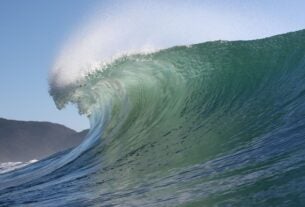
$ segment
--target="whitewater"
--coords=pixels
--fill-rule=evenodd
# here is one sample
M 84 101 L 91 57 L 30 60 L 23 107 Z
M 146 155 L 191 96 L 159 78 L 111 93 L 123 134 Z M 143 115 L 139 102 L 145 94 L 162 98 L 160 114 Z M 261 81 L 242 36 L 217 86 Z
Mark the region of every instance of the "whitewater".
M 59 110 L 72 103 L 78 107 L 80 114 L 87 115 L 91 126 L 84 142 L 78 147 L 59 153 L 16 170 L 0 174 L 0 206 L 116 206 L 142 206 L 199 206 L 305 206 L 305 138 L 305 30 L 298 31 L 255 40 L 241 41 L 210 41 L 201 43 L 199 37 L 204 31 L 198 30 L 195 36 L 188 34 L 171 42 L 163 39 L 163 34 L 144 39 L 138 37 L 146 36 L 146 31 L 127 40 L 130 33 L 111 35 L 117 26 L 111 18 L 111 26 L 97 29 L 95 23 L 87 28 L 95 28 L 83 41 L 75 37 L 67 44 L 57 58 L 50 74 L 50 94 Z M 141 25 L 141 21 L 136 14 L 130 18 Z M 190 42 L 180 44 L 187 36 L 191 36 Z M 170 22 L 170 15 L 161 18 Z

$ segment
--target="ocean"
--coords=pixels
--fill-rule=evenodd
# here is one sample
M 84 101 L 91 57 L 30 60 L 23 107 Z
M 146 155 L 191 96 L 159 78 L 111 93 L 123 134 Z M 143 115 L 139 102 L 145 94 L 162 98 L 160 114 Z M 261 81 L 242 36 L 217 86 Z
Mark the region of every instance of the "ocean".
M 305 206 L 305 30 L 252 41 L 215 41 L 198 44 L 172 47 L 150 53 L 125 55 L 117 58 L 108 64 L 100 65 L 98 70 L 89 73 L 83 78 L 63 87 L 51 87 L 50 93 L 59 109 L 70 103 L 77 105 L 80 113 L 88 116 L 91 128 L 84 142 L 76 148 L 60 153 L 18 169 L 0 174 L 0 206 L 47 206 L 146 207 L 174 206 L 189 207 L 220 206 Z

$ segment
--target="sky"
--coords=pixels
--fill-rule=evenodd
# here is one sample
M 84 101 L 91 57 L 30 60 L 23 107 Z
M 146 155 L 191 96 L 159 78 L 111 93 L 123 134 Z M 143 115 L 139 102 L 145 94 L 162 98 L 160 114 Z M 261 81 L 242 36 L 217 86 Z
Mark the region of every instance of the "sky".
M 88 22 L 92 22 L 92 19 L 102 19 L 106 16 L 99 15 L 115 5 L 119 8 L 122 4 L 123 12 L 129 1 L 77 0 L 29 0 L 25 1 L 19 0 L 0 0 L 0 7 L 0 109 L 0 117 L 18 120 L 48 121 L 63 124 L 79 131 L 89 127 L 87 118 L 78 114 L 77 109 L 73 106 L 69 106 L 59 112 L 49 94 L 48 75 L 62 48 L 71 37 Z M 214 33 L 210 32 L 200 40 L 209 41 L 214 34 L 216 39 L 253 39 L 271 35 L 293 31 L 305 28 L 305 0 L 266 0 L 262 1 L 232 0 L 216 0 L 190 1 L 186 0 L 187 4 L 199 5 L 216 12 L 219 17 L 218 21 L 207 20 L 201 24 L 207 30 L 218 30 Z M 167 1 L 171 3 L 174 11 L 178 1 Z M 116 27 L 112 32 L 120 32 L 120 27 Z M 235 17 L 225 21 L 226 15 Z M 99 33 L 94 32 L 94 38 L 99 37 Z M 114 18 L 115 13 L 106 18 Z M 86 35 L 87 40 L 93 35 Z M 137 12 L 136 8 L 131 12 Z M 70 76 L 68 71 L 65 75 Z M 103 29 L 98 31 L 102 33 Z

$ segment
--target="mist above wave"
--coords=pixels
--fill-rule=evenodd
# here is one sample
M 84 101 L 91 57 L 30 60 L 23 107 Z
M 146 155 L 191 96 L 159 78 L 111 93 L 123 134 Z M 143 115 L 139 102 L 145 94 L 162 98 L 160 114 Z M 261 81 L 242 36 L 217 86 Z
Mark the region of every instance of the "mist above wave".
M 267 23 L 263 15 L 257 15 L 253 18 L 254 14 L 238 11 L 228 7 L 222 7 L 218 5 L 208 4 L 207 2 L 191 1 L 184 2 L 140 1 L 111 2 L 101 5 L 101 9 L 95 11 L 91 18 L 82 25 L 71 36 L 63 46 L 56 59 L 50 74 L 50 87 L 63 88 L 84 77 L 89 73 L 104 65 L 121 56 L 137 53 L 147 53 L 177 45 L 185 45 L 219 39 L 249 39 L 265 36 L 271 34 L 270 24 Z

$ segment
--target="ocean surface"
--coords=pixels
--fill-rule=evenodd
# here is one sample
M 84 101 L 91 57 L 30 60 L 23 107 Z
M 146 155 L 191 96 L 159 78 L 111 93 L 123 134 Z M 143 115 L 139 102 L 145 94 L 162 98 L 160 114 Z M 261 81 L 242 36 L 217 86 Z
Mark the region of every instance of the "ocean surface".
M 189 207 L 222 206 L 305 206 L 305 30 L 258 40 L 246 41 L 215 41 L 192 45 L 174 47 L 147 54 L 138 54 L 122 56 L 90 73 L 84 78 L 64 87 L 53 87 L 49 91 L 59 109 L 71 102 L 78 106 L 80 113 L 88 115 L 91 127 L 86 139 L 80 146 L 12 171 L 0 174 L 0 206 L 31 206 L 38 207 L 47 206 L 80 207 L 84 206 L 109 207 L 153 207 L 174 206 Z

